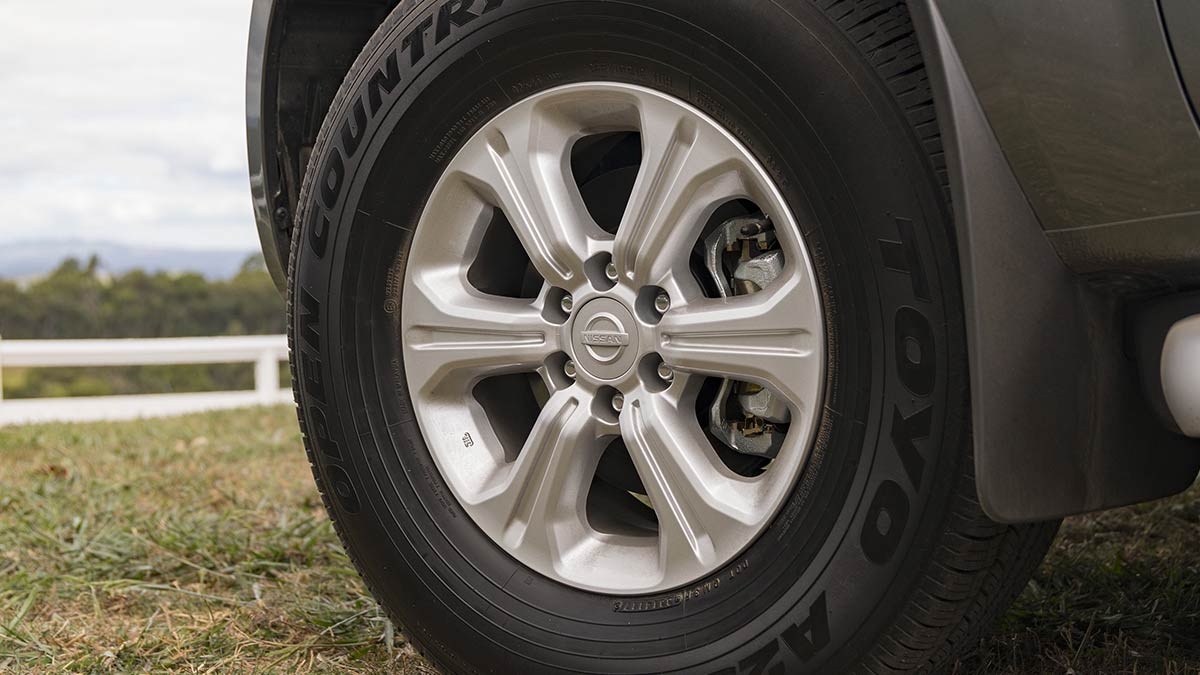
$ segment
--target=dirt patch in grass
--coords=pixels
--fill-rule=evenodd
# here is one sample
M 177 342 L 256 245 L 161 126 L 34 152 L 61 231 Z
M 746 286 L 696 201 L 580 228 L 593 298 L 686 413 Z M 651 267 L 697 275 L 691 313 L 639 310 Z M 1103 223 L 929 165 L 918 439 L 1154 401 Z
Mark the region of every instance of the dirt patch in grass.
M 369 596 L 341 549 L 316 495 L 290 408 L 219 413 L 134 423 L 55 425 L 0 429 L 0 671 L 39 672 L 79 671 L 290 672 L 434 672 L 403 641 Z M 1200 672 L 1200 488 L 1170 500 L 1068 521 L 1047 561 L 996 631 L 958 671 L 996 673 Z

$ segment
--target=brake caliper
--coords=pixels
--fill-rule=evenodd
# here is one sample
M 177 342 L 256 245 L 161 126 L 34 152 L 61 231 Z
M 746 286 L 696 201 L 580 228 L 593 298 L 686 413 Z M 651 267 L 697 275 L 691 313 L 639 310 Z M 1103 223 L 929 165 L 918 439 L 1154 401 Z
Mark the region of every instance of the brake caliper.
M 722 298 L 756 293 L 766 288 L 783 272 L 784 258 L 769 217 L 762 214 L 732 218 L 724 223 L 705 238 L 703 243 L 705 266 Z M 790 412 L 785 403 L 768 389 L 756 384 L 725 379 L 722 383 L 709 411 L 709 431 L 734 450 L 746 454 L 772 458 L 776 456 L 785 436 L 785 426 L 790 420 Z

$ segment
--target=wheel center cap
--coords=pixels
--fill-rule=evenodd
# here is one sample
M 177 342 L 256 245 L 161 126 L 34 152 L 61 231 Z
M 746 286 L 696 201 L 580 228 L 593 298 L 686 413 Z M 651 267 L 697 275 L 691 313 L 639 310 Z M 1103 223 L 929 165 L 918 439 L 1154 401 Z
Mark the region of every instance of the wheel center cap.
M 616 379 L 627 373 L 636 361 L 638 353 L 637 324 L 632 314 L 622 303 L 610 298 L 599 298 L 589 302 L 577 313 L 572 325 L 571 336 L 577 364 L 594 377 L 604 380 Z

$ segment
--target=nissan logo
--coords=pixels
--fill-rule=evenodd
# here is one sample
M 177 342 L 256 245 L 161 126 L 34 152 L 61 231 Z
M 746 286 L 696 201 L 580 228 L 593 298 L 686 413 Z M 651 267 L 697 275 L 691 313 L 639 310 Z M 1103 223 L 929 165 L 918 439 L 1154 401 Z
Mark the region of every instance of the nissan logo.
M 592 330 L 586 330 L 581 332 L 581 340 L 584 345 L 602 347 L 619 347 L 628 345 L 630 340 L 628 333 L 616 331 Z

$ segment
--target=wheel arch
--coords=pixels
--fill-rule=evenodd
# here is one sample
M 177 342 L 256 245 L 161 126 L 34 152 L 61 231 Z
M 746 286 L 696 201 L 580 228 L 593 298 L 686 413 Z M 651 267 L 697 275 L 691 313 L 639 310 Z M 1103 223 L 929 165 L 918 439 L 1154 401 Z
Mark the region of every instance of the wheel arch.
M 253 210 L 267 267 L 278 289 L 284 290 L 293 219 L 307 161 L 323 120 L 344 77 L 364 45 L 390 11 L 403 1 L 412 4 L 415 0 L 253 0 L 247 58 L 246 123 Z

